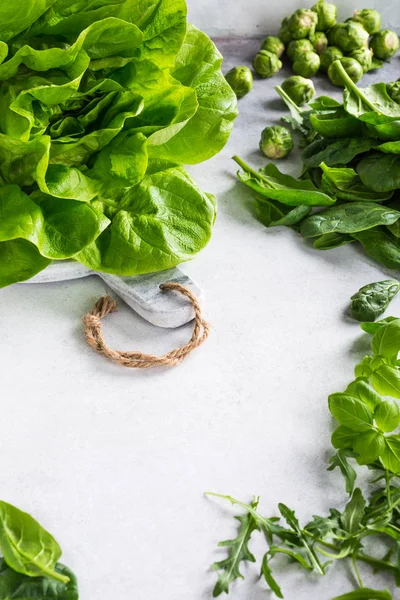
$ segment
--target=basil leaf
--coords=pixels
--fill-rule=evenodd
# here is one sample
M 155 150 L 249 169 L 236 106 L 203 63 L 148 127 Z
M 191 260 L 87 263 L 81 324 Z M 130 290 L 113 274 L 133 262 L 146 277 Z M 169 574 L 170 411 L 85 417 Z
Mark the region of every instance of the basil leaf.
M 397 317 L 388 317 L 380 321 L 373 323 L 371 322 L 361 323 L 361 328 L 367 333 L 374 335 L 378 330 L 379 329 L 385 325 L 393 321 L 397 320 Z
M 340 424 L 351 430 L 360 432 L 367 431 L 373 426 L 373 416 L 370 408 L 358 399 L 346 394 L 340 393 L 329 395 L 329 408 L 334 417 L 338 420 Z
M 378 405 L 382 402 L 382 398 L 368 382 L 366 379 L 359 378 L 354 381 L 350 383 L 345 392 L 347 394 L 360 400 L 365 404 L 373 411 L 375 410 Z
M 393 431 L 399 427 L 400 423 L 400 410 L 398 405 L 395 401 L 391 400 L 386 400 L 378 405 L 374 413 L 374 417 L 376 424 L 383 432 L 388 433 Z
M 335 449 L 349 449 L 353 447 L 355 436 L 355 431 L 341 425 L 333 432 L 331 439 L 332 444 Z
M 385 447 L 383 453 L 382 451 L 381 460 L 385 468 L 396 475 L 400 473 L 400 435 L 393 435 L 385 438 Z
M 400 399 L 400 373 L 398 368 L 383 363 L 377 370 L 372 373 L 372 383 L 378 392 L 383 395 L 391 396 L 394 398 Z
M 381 327 L 375 334 L 372 341 L 372 350 L 377 355 L 388 358 L 396 357 L 400 350 L 400 320 L 395 320 Z
M 385 446 L 385 437 L 379 432 L 375 430 L 373 430 L 357 435 L 354 439 L 354 443 L 352 449 L 358 454 L 357 459 L 358 464 L 363 465 L 367 465 L 376 461 L 380 456 L 384 450 Z

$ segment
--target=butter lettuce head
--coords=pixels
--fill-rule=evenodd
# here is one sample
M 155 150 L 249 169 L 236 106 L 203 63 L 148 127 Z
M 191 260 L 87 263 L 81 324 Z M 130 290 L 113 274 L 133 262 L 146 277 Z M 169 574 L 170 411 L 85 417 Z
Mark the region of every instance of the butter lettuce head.
M 17 3 L 5 0 L 0 5 L 0 287 L 28 279 L 55 260 L 74 259 L 96 270 L 123 275 L 133 275 L 165 269 L 191 258 L 205 246 L 210 237 L 215 218 L 215 199 L 201 190 L 182 166 L 206 161 L 220 151 L 228 140 L 237 112 L 236 98 L 221 72 L 222 56 L 208 37 L 187 22 L 185 0 L 21 0 Z

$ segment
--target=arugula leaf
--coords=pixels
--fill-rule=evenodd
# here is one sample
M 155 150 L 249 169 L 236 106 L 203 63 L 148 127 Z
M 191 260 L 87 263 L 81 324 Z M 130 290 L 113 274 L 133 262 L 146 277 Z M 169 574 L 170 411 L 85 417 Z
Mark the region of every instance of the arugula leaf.
M 395 280 L 387 280 L 370 284 L 361 288 L 356 294 L 351 297 L 351 313 L 353 318 L 359 321 L 373 321 L 385 311 L 391 302 L 400 290 L 400 283 Z
M 356 488 L 353 493 L 351 498 L 346 507 L 341 518 L 342 525 L 345 531 L 351 534 L 355 534 L 360 527 L 365 513 L 366 503 L 360 488 Z
M 218 575 L 218 580 L 213 591 L 213 597 L 217 597 L 224 592 L 229 593 L 229 587 L 232 582 L 239 578 L 243 578 L 239 569 L 240 563 L 244 561 L 255 562 L 255 558 L 248 548 L 248 544 L 254 531 L 259 531 L 260 527 L 252 514 L 248 513 L 246 515 L 234 517 L 241 523 L 237 538 L 218 543 L 220 547 L 225 547 L 229 549 L 229 554 L 227 558 L 212 565 L 212 569 L 219 571 L 223 571 Z M 260 499 L 256 498 L 250 506 L 256 511 Z
M 272 570 L 269 565 L 269 558 L 270 554 L 268 551 L 264 556 L 262 561 L 261 572 L 261 576 L 263 576 L 266 582 L 270 588 L 275 594 L 279 598 L 283 599 L 284 597 L 280 588 L 273 576 Z
M 330 459 L 330 465 L 327 470 L 332 472 L 337 466 L 340 470 L 345 480 L 346 486 L 346 490 L 348 494 L 352 494 L 357 476 L 355 469 L 349 464 L 348 458 L 356 456 L 352 451 L 339 449 L 334 456 Z

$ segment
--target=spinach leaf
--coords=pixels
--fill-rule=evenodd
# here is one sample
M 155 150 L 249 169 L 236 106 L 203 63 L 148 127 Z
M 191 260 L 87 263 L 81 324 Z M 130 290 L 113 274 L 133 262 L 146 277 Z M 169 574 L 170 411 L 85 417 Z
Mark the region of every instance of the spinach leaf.
M 313 128 L 317 133 L 326 138 L 341 138 L 354 136 L 362 134 L 365 127 L 362 122 L 347 113 L 341 108 L 340 108 L 333 112 L 323 113 L 316 111 L 310 114 L 310 122 Z
M 262 196 L 292 206 L 306 205 L 309 206 L 325 206 L 333 204 L 335 200 L 322 192 L 309 180 L 298 180 L 288 175 L 283 175 L 274 164 L 270 163 L 263 169 L 257 172 L 247 165 L 243 160 L 236 156 L 234 160 L 242 167 L 243 171 L 238 173 L 239 180 Z
M 336 233 L 328 233 L 320 236 L 314 242 L 314 247 L 319 250 L 328 250 L 342 246 L 354 242 L 354 238 L 353 238 L 346 234 Z
M 337 205 L 309 216 L 302 223 L 300 230 L 303 237 L 309 238 L 329 233 L 335 233 L 352 234 L 373 228 L 379 225 L 384 225 L 396 222 L 400 217 L 400 212 L 377 204 L 373 204 L 366 202 L 355 202 L 353 203 Z
M 392 191 L 380 193 L 374 192 L 367 188 L 362 182 L 359 176 L 354 169 L 344 168 L 334 168 L 328 167 L 324 162 L 320 166 L 323 172 L 322 181 L 322 187 L 326 192 L 339 198 L 349 201 L 364 201 L 380 202 L 390 199 L 394 195 Z
M 370 284 L 363 287 L 354 295 L 351 298 L 351 313 L 354 318 L 359 321 L 375 321 L 388 307 L 390 303 L 400 290 L 400 283 L 395 280 L 387 280 Z
M 36 521 L 30 515 L 3 501 L 0 501 L 0 547 L 7 565 L 19 573 L 32 577 L 45 576 L 50 577 L 65 584 L 69 582 L 69 577 L 61 572 L 54 569 L 61 556 L 61 548 L 54 538 Z
M 266 226 L 269 227 L 282 226 L 293 227 L 302 221 L 302 219 L 310 213 L 311 207 L 305 205 L 301 205 L 291 208 L 286 205 L 276 202 L 269 201 L 265 198 L 261 197 L 261 199 L 256 200 L 256 207 L 258 219 Z
M 400 156 L 396 155 L 387 154 L 371 153 L 361 159 L 357 166 L 357 171 L 363 184 L 368 188 L 376 192 L 381 193 L 392 191 L 400 187 Z
M 29 577 L 16 572 L 8 566 L 4 559 L 0 559 L 0 598 L 3 600 L 60 600 L 78 600 L 79 595 L 77 583 L 75 575 L 65 566 L 57 563 L 54 570 L 61 575 L 69 579 L 68 583 L 64 583 L 48 577 Z
M 302 157 L 305 168 L 313 168 L 318 167 L 323 163 L 331 167 L 344 165 L 350 163 L 357 155 L 365 153 L 369 151 L 377 145 L 377 141 L 369 137 L 352 137 L 350 138 L 345 138 L 335 141 L 328 139 L 317 140 L 307 146 L 303 152 Z
M 312 109 L 319 111 L 326 110 L 331 111 L 335 111 L 339 108 L 344 106 L 335 99 L 328 96 L 323 95 L 316 98 L 311 102 L 309 104 Z
M 399 269 L 400 267 L 400 242 L 382 228 L 377 228 L 369 230 L 356 232 L 351 234 L 355 239 L 361 243 L 366 253 L 373 258 L 388 268 Z

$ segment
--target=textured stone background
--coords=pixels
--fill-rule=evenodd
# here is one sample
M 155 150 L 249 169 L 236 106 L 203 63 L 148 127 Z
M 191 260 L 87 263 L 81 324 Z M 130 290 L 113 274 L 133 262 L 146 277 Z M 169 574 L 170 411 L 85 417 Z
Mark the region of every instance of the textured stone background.
M 249 35 L 269 33 L 275 32 L 283 18 L 301 6 L 306 7 L 311 6 L 315 1 L 283 0 L 188 0 L 190 19 L 199 27 L 205 30 L 211 35 Z M 366 6 L 376 8 L 382 12 L 384 27 L 400 29 L 400 0 L 367 0 L 336 0 L 335 4 L 339 7 L 339 18 L 344 20 L 350 16 L 354 8 L 362 8 Z

